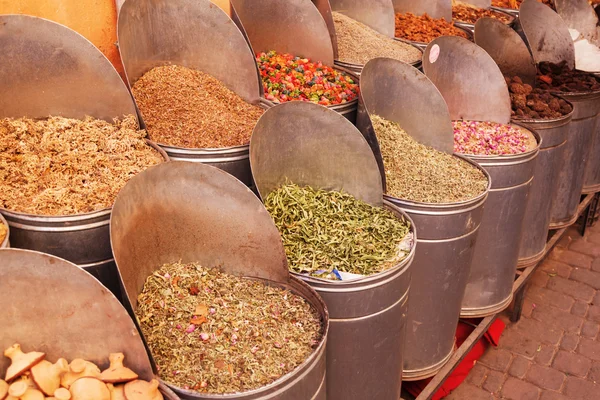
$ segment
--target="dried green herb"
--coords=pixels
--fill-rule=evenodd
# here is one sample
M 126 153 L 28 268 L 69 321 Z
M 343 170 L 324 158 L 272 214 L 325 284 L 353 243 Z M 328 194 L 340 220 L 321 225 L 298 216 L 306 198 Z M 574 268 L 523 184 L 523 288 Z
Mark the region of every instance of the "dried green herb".
M 464 201 L 474 198 L 486 191 L 488 183 L 486 176 L 479 169 L 467 162 L 454 156 L 434 149 L 417 142 L 397 124 L 374 115 L 370 117 L 376 133 L 383 159 L 386 173 L 387 193 L 394 197 L 411 201 L 430 203 L 450 203 Z
M 173 263 L 165 265 L 148 277 L 141 293 L 138 297 L 137 318 L 158 367 L 160 377 L 170 384 L 204 393 L 220 394 L 247 391 L 264 386 L 290 372 L 307 359 L 321 340 L 322 334 L 322 325 L 319 314 L 305 299 L 285 289 L 267 285 L 263 282 L 226 274 L 215 268 L 207 268 L 194 264 Z
M 330 279 L 337 279 L 335 272 L 340 271 L 354 274 L 369 275 L 389 269 L 406 257 L 412 245 L 408 222 L 398 218 L 391 211 L 365 203 L 344 192 L 318 190 L 293 184 L 286 184 L 268 195 L 264 202 L 282 236 L 290 269 L 295 272 Z

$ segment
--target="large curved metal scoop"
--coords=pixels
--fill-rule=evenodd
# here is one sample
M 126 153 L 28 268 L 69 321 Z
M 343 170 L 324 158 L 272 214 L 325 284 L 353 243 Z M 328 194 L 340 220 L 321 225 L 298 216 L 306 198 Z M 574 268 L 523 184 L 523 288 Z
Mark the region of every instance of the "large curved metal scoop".
M 276 106 L 266 111 L 259 120 L 253 132 L 250 147 L 250 161 L 254 180 L 259 191 L 263 197 L 287 182 L 330 190 L 343 190 L 359 199 L 376 206 L 383 206 L 383 192 L 380 172 L 374 155 L 363 135 L 346 119 L 339 114 L 322 106 L 308 102 L 288 102 Z
M 364 24 L 381 33 L 394 38 L 395 30 L 395 18 L 392 0 L 371 0 L 367 2 L 363 0 L 329 0 L 332 10 L 339 12 Z
M 259 82 L 258 72 L 254 56 L 242 33 L 225 12 L 208 0 L 127 0 L 121 8 L 118 23 L 118 35 L 120 52 L 129 83 L 132 86 L 142 75 L 154 67 L 175 64 L 202 71 L 218 79 L 231 90 L 250 103 L 258 103 L 262 88 Z
M 41 18 L 24 15 L 0 15 L 0 117 L 14 117 L 44 118 L 50 115 L 81 119 L 88 115 L 100 119 L 111 122 L 114 118 L 129 114 L 136 115 L 136 109 L 126 86 L 110 62 L 92 43 L 76 32 L 62 25 Z
M 327 25 L 316 6 L 309 0 L 231 0 L 233 20 L 239 21 L 255 53 L 273 50 L 282 53 L 287 53 L 297 56 L 309 58 L 315 61 L 320 61 L 327 65 L 333 65 L 334 56 L 332 43 Z
M 526 0 L 521 5 L 519 11 L 519 19 L 530 50 L 536 63 L 547 61 L 553 63 L 559 63 L 566 60 L 568 66 L 573 69 L 575 68 L 575 60 L 574 45 L 566 24 L 560 16 L 547 6 L 534 0 Z
M 47 254 L 22 249 L 0 249 L 0 318 L 1 322 L 0 347 L 1 351 L 18 342 L 25 352 L 38 351 L 46 353 L 46 359 L 54 363 L 61 356 L 70 362 L 77 357 L 92 361 L 103 369 L 109 366 L 108 355 L 112 352 L 123 352 L 125 356 L 125 365 L 139 374 L 142 379 L 149 380 L 153 378 L 152 368 L 142 340 L 134 323 L 127 312 L 115 297 L 91 275 L 70 262 Z M 10 362 L 8 358 L 0 357 L 0 373 L 2 377 Z
M 488 121 L 506 124 L 510 121 L 511 111 L 511 104 L 507 85 L 502 73 L 493 59 L 482 48 L 467 40 L 459 37 L 443 36 L 434 40 L 427 46 L 423 58 L 423 69 L 428 78 L 436 85 L 447 103 L 451 119 L 456 120 L 462 119 Z
M 459 3 L 463 3 L 474 6 L 479 8 L 488 9 L 491 7 L 491 0 L 460 0 Z
M 597 41 L 599 39 L 598 24 L 598 16 L 593 8 L 587 0 L 554 0 L 557 12 L 566 24 L 568 28 L 575 29 L 585 36 L 584 37 L 590 41 Z
M 385 58 L 375 58 L 366 64 L 361 75 L 360 90 L 364 107 L 369 115 L 378 115 L 386 119 L 397 123 L 418 142 L 450 154 L 453 154 L 453 129 L 448 108 L 441 94 L 433 83 L 423 74 L 414 67 L 396 60 Z M 363 113 L 359 113 L 360 117 L 357 124 L 363 133 L 373 131 L 370 123 L 363 123 Z
M 392 0 L 395 11 L 401 13 L 405 13 L 409 12 L 417 15 L 421 15 L 426 13 L 433 18 L 443 18 L 447 21 L 452 21 L 452 0 Z
M 199 163 L 183 162 L 170 162 L 151 167 L 131 179 L 120 192 L 115 201 L 111 217 L 110 231 L 113 254 L 126 290 L 127 296 L 134 310 L 137 304 L 137 297 L 149 275 L 166 263 L 181 262 L 196 262 L 208 267 L 222 267 L 224 271 L 241 276 L 256 277 L 281 282 L 288 282 L 289 276 L 286 258 L 280 234 L 260 200 L 242 183 L 222 170 Z
M 485 50 L 496 63 L 505 76 L 519 76 L 524 82 L 534 86 L 536 74 L 536 66 L 527 46 L 518 33 L 508 26 L 497 19 L 491 18 L 480 18 L 475 25 L 474 39 L 476 44 Z

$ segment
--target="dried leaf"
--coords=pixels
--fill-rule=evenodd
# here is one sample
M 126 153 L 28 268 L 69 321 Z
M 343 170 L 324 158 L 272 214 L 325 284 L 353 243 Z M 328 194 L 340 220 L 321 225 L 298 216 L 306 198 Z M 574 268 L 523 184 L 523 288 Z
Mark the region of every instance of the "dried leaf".
M 204 316 L 198 316 L 200 317 L 195 317 L 191 318 L 190 322 L 191 324 L 200 325 L 206 322 L 207 322 L 207 318 Z
M 198 304 L 195 309 L 195 310 L 194 314 L 200 316 L 208 316 L 208 307 L 204 304 Z

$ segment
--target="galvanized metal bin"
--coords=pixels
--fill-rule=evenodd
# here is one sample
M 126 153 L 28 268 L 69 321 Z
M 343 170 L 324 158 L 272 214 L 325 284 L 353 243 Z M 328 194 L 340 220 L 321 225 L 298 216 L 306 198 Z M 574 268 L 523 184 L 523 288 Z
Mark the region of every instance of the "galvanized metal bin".
M 536 149 L 520 154 L 496 156 L 464 155 L 480 165 L 490 174 L 492 184 L 482 218 L 470 273 L 462 303 L 461 316 L 472 318 L 496 314 L 509 306 L 512 300 L 512 288 L 516 271 L 522 232 L 526 227 L 523 222 L 528 202 L 530 189 L 534 178 L 534 174 L 540 142 L 539 136 L 532 131 L 537 141 Z
M 596 129 L 593 136 L 591 149 L 590 150 L 590 155 L 586 164 L 584 178 L 584 182 L 582 192 L 586 194 L 600 192 L 600 112 L 596 118 Z M 600 79 L 600 72 L 599 74 L 595 74 L 598 79 Z
M 552 120 L 522 120 L 514 121 L 536 131 L 541 138 L 541 143 L 534 171 L 534 178 L 530 189 L 529 198 L 523 221 L 523 230 L 519 250 L 518 268 L 534 265 L 542 259 L 545 250 L 550 220 L 550 213 L 557 186 L 558 176 L 563 164 L 565 146 L 568 139 L 568 135 L 573 112 L 560 118 Z
M 424 379 L 435 375 L 451 357 L 454 349 L 454 339 L 463 297 L 469 274 L 481 219 L 488 194 L 487 190 L 477 197 L 468 201 L 450 204 L 432 204 L 418 203 L 386 196 L 384 198 L 399 207 L 410 216 L 419 230 L 415 258 L 413 263 L 411 288 L 407 318 L 408 322 L 404 353 L 403 381 L 412 381 Z M 475 165 L 465 157 L 457 156 Z
M 72 263 L 57 257 L 29 250 L 13 249 L 0 249 L 0 318 L 3 322 L 0 338 L 0 348 L 5 349 L 18 342 L 25 351 L 41 351 L 46 353 L 46 358 L 53 362 L 62 357 L 70 361 L 76 358 L 82 358 L 93 362 L 103 369 L 108 367 L 110 352 L 122 352 L 125 356 L 125 365 L 133 370 L 144 380 L 154 379 L 152 368 L 142 341 L 137 333 L 134 323 L 118 300 L 91 276 Z M 170 400 L 179 399 L 167 388 L 161 385 L 160 389 L 165 399 Z M 10 361 L 3 356 L 0 360 L 0 371 L 3 375 Z
M 577 217 L 576 213 L 584 183 L 585 166 L 590 155 L 593 139 L 596 132 L 597 122 L 597 116 L 600 111 L 600 91 L 586 93 L 560 93 L 561 97 L 573 104 L 574 109 L 563 157 L 563 165 L 558 176 L 557 190 L 553 202 L 551 212 L 550 229 L 557 229 L 571 225 L 576 221 Z
M 329 323 L 327 310 L 321 298 L 305 283 L 289 275 L 281 238 L 271 218 L 258 198 L 242 183 L 222 170 L 199 163 L 171 162 L 149 168 L 130 180 L 118 195 L 111 218 L 111 239 L 114 254 L 126 293 L 125 301 L 133 311 L 137 306 L 137 298 L 147 278 L 165 263 L 180 262 L 197 262 L 204 266 L 221 267 L 225 272 L 261 281 L 267 284 L 287 288 L 305 298 L 321 316 L 323 327 L 322 338 L 310 356 L 297 368 L 266 386 L 245 392 L 219 395 L 198 393 L 165 383 L 183 399 L 226 399 L 230 400 L 305 399 L 325 400 L 325 354 Z
M 376 274 L 346 281 L 333 281 L 295 274 L 299 278 L 306 282 L 322 296 L 329 310 L 330 320 L 327 348 L 327 400 L 362 400 L 366 399 L 397 400 L 400 396 L 404 335 L 407 318 L 407 302 L 415 245 L 408 256 L 393 268 Z M 407 215 L 390 202 L 383 199 L 381 179 L 376 160 L 368 144 L 359 131 L 341 116 L 317 104 L 293 102 L 274 107 L 265 113 L 257 125 L 251 143 L 251 166 L 258 190 L 263 197 L 287 182 L 332 190 L 343 190 L 359 199 L 376 206 L 383 206 L 411 224 L 411 230 L 416 237 L 415 226 Z

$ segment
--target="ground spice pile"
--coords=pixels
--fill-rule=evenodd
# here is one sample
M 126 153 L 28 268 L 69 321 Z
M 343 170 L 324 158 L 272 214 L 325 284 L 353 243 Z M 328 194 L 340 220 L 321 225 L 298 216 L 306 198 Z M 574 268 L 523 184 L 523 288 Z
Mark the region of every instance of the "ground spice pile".
M 523 0 L 492 0 L 492 6 L 505 8 L 518 10 L 520 7 Z M 545 4 L 551 8 L 552 10 L 556 11 L 553 3 L 552 0 L 538 0 L 538 2 Z
M 523 153 L 535 149 L 537 143 L 533 135 L 526 130 L 515 126 L 483 121 L 458 120 L 453 122 L 454 132 L 454 151 L 462 154 L 485 155 L 506 155 Z
M 1 222 L 0 223 L 0 243 L 2 243 L 6 237 L 8 233 L 8 227 Z
M 546 62 L 542 62 L 538 64 L 538 69 L 536 78 L 537 82 L 536 86 L 541 89 L 560 92 L 586 92 L 600 90 L 600 81 L 591 73 L 570 69 L 566 64 L 566 60 L 558 64 Z
M 327 66 L 320 62 L 313 62 L 309 59 L 298 57 L 288 54 L 280 54 L 274 51 L 266 53 L 259 53 L 256 58 L 263 83 L 266 99 L 277 103 L 291 101 L 309 101 L 326 106 L 341 104 L 354 100 L 358 96 L 359 88 L 351 76 Z
M 506 23 L 510 22 L 512 20 L 511 16 L 490 10 L 478 8 L 470 5 L 460 3 L 452 4 L 452 14 L 453 20 L 463 22 L 474 24 L 479 19 L 485 17 L 494 18 Z
M 152 140 L 165 145 L 188 148 L 219 148 L 243 145 L 249 143 L 252 132 L 258 120 L 264 111 L 259 107 L 248 103 L 232 91 L 227 88 L 217 79 L 203 72 L 175 65 L 154 68 L 144 74 L 132 87 L 133 94 L 144 119 L 149 136 Z
M 335 280 L 342 278 L 339 272 L 361 275 L 370 275 L 392 268 L 408 255 L 412 244 L 403 240 L 409 235 L 409 224 L 395 216 L 391 211 L 365 203 L 344 192 L 320 190 L 309 187 L 300 187 L 294 184 L 286 184 L 268 195 L 265 200 L 265 206 L 270 213 L 282 236 L 290 269 L 295 272 Z
M 0 207 L 13 211 L 41 215 L 71 215 L 92 212 L 111 207 L 117 194 L 130 178 L 148 167 L 164 161 L 160 154 L 145 142 L 146 132 L 137 128 L 137 122 L 135 116 L 127 116 L 121 121 L 116 120 L 113 124 L 88 117 L 84 121 L 59 117 L 52 117 L 43 120 L 0 118 Z
M 526 84 L 517 76 L 511 77 L 505 77 L 509 89 L 512 107 L 511 118 L 518 119 L 557 119 L 572 112 L 572 106 L 563 99 L 551 94 L 549 91 L 538 88 L 532 88 L 530 84 Z
M 218 394 L 242 392 L 263 387 L 290 372 L 307 359 L 319 343 L 322 336 L 322 325 L 319 314 L 305 299 L 287 290 L 267 285 L 259 281 L 241 278 L 221 272 L 215 268 L 206 268 L 196 264 L 173 263 L 165 265 L 148 277 L 139 296 L 136 314 L 141 328 L 158 368 L 160 377 L 167 382 L 182 388 L 204 393 Z
M 429 203 L 450 203 L 470 200 L 485 192 L 488 182 L 482 171 L 466 161 L 454 156 L 434 149 L 417 142 L 397 124 L 374 115 L 370 117 L 377 136 L 383 159 L 386 173 L 387 193 L 394 197 L 411 201 Z
M 395 16 L 395 36 L 407 40 L 424 43 L 428 43 L 441 36 L 459 36 L 464 38 L 468 38 L 467 34 L 463 31 L 455 27 L 452 22 L 447 22 L 444 18 L 436 19 L 432 18 L 426 14 L 419 16 L 409 13 L 402 14 L 398 12 Z
M 366 64 L 369 60 L 379 57 L 386 57 L 402 61 L 408 63 L 413 63 L 421 59 L 422 53 L 413 46 L 406 44 L 384 35 L 365 25 L 339 12 L 332 12 L 337 37 L 338 51 L 338 59 L 343 62 L 358 64 Z

